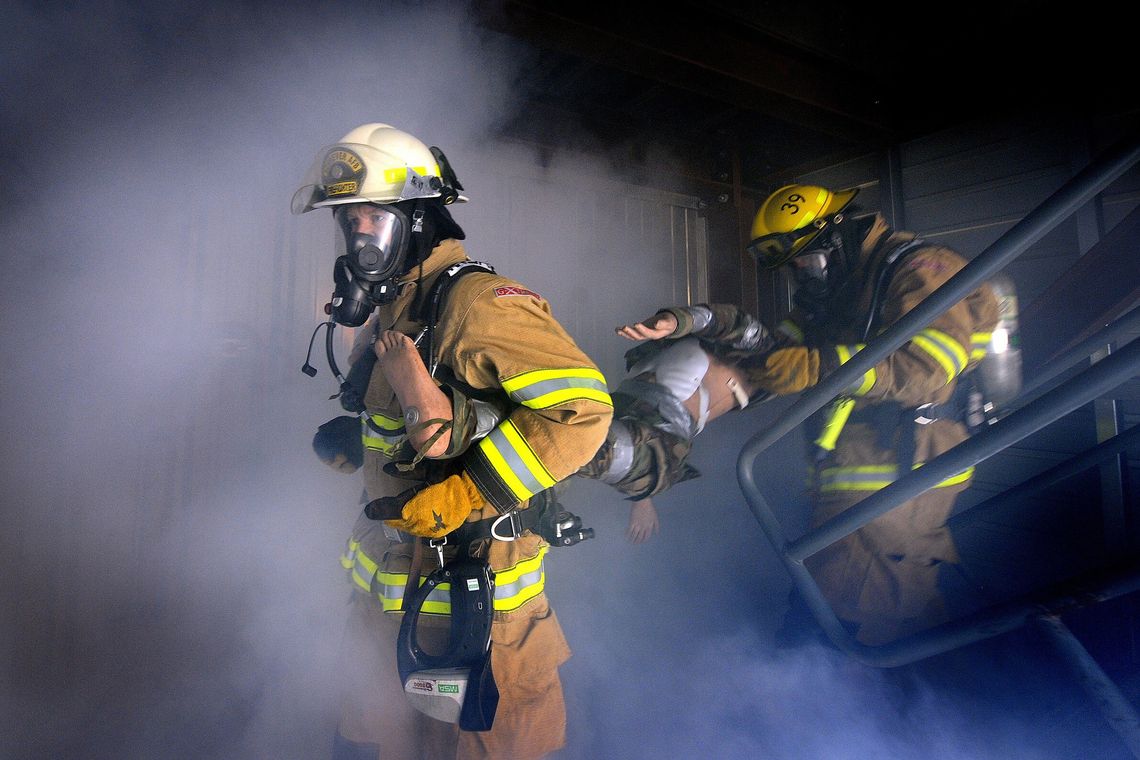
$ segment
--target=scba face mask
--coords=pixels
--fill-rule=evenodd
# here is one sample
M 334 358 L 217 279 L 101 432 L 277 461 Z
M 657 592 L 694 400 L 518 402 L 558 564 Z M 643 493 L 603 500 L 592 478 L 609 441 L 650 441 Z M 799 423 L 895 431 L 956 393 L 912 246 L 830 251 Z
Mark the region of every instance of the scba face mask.
M 831 300 L 847 275 L 843 260 L 844 252 L 842 239 L 837 231 L 829 230 L 827 234 L 814 241 L 815 245 L 792 258 L 789 262 L 797 289 L 793 297 L 796 304 L 817 319 L 826 318 Z
M 335 207 L 334 214 L 337 224 L 337 256 L 334 266 L 334 288 L 330 315 L 336 323 L 349 327 L 357 327 L 363 324 L 376 306 L 394 301 L 398 294 L 396 278 L 404 273 L 414 241 L 424 233 L 425 208 L 422 201 L 410 209 L 410 214 L 396 205 L 364 203 L 347 204 Z

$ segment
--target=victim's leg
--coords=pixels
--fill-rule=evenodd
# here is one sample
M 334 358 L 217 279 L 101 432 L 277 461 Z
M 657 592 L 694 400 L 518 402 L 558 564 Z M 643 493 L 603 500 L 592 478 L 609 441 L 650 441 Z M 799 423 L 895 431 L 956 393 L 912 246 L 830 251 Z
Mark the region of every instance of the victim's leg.
M 427 456 L 438 456 L 445 452 L 450 442 L 450 429 L 445 430 L 426 450 L 422 449 L 439 429 L 439 424 L 423 425 L 428 419 L 449 422 L 452 418 L 452 406 L 449 398 L 442 392 L 428 372 L 413 341 L 404 334 L 390 330 L 381 332 L 374 346 L 382 372 L 395 393 L 402 409 L 411 444 Z

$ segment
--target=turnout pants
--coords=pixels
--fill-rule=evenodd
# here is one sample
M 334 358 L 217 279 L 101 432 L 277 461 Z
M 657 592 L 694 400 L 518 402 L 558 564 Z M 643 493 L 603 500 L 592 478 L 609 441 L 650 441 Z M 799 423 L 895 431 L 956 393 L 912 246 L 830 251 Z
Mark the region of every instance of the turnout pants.
M 950 530 L 946 525 L 958 495 L 969 486 L 969 471 L 946 481 L 877 518 L 850 535 L 808 558 L 805 563 L 838 617 L 855 625 L 857 640 L 869 646 L 880 645 L 945 621 L 945 610 L 938 584 L 939 565 L 959 561 Z M 815 527 L 846 511 L 897 477 L 897 450 L 876 447 L 872 433 L 855 429 L 820 469 L 811 526 Z M 920 461 L 927 461 L 964 438 L 953 426 L 937 424 L 922 432 L 917 450 Z

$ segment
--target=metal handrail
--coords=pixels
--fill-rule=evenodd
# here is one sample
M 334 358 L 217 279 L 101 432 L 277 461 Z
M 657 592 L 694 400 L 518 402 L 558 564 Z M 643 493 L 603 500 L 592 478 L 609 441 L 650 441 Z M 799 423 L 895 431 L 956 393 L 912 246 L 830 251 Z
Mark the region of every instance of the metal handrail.
M 1033 372 L 1033 379 L 1023 385 L 1019 396 L 1013 403 L 1017 406 L 1024 406 L 1052 383 L 1097 351 L 1116 342 L 1117 348 L 1132 339 L 1129 337 L 1140 330 L 1140 307 L 1136 307 L 1104 326 L 1093 334 L 1056 356 L 1049 359 L 1048 364 Z
M 984 511 L 994 506 L 1028 498 L 1081 473 L 1110 458 L 1140 445 L 1140 424 L 1131 427 L 1082 452 L 1039 473 L 981 502 L 957 511 L 955 517 L 975 510 Z

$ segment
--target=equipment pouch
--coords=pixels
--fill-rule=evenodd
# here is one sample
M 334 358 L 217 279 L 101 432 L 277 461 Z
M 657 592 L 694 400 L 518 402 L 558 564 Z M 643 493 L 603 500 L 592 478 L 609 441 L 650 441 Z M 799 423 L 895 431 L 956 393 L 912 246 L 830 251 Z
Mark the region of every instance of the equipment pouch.
M 494 589 L 494 574 L 486 560 L 459 556 L 428 576 L 410 599 L 405 599 L 405 612 L 397 640 L 397 665 L 405 693 L 413 707 L 436 719 L 457 724 L 464 731 L 486 731 L 492 727 L 500 696 L 492 672 L 490 655 Z M 447 650 L 439 654 L 428 654 L 417 644 L 416 629 L 421 609 L 430 592 L 450 587 L 451 627 Z

